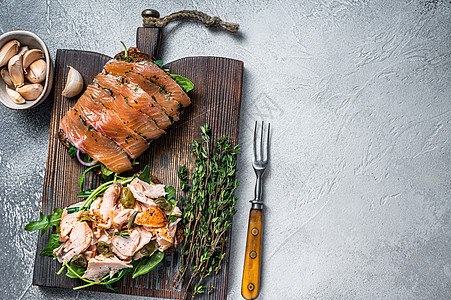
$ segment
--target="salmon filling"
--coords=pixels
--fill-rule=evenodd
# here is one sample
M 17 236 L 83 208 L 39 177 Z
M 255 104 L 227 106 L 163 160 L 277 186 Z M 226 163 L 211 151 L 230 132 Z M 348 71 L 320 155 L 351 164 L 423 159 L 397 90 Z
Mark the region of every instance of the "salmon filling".
M 150 255 L 157 251 L 163 252 L 176 243 L 176 233 L 180 209 L 165 198 L 166 194 L 165 185 L 149 183 L 135 177 L 126 187 L 117 182 L 108 187 L 102 196 L 94 200 L 87 211 L 82 210 L 70 213 L 70 207 L 65 208 L 62 213 L 59 229 L 59 239 L 62 244 L 52 252 L 61 263 L 75 263 L 74 260 L 80 260 L 80 255 L 86 259 L 86 270 L 83 274 L 83 278 L 99 282 L 107 275 L 111 277 L 123 268 L 132 268 L 131 262 Z M 71 207 L 81 207 L 76 204 Z

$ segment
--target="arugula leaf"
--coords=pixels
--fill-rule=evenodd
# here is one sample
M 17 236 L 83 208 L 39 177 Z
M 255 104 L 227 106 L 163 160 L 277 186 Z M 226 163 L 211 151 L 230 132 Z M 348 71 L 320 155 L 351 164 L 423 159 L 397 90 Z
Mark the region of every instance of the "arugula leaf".
M 188 79 L 179 75 L 174 74 L 170 74 L 171 77 L 182 87 L 185 92 L 189 92 L 190 91 L 194 88 L 194 84 Z
M 69 143 L 70 147 L 68 151 L 68 153 L 71 158 L 75 158 L 76 156 L 77 148 L 71 144 L 70 145 Z
M 86 268 L 80 267 L 75 266 L 72 262 L 69 262 L 69 264 L 70 268 L 67 268 L 66 276 L 70 278 L 77 278 L 82 277 L 86 270 Z
M 95 189 L 90 189 L 83 191 L 77 194 L 77 197 L 81 198 L 85 198 L 90 196 Z
M 155 251 L 150 257 L 145 257 L 139 260 L 136 266 L 135 267 L 132 277 L 133 279 L 137 277 L 138 276 L 146 274 L 152 270 L 154 268 L 162 261 L 164 257 L 164 253 L 159 251 Z
M 176 203 L 175 196 L 175 188 L 172 186 L 168 186 L 164 188 L 165 192 L 167 193 L 166 198 L 169 201 L 174 205 Z
M 154 63 L 160 67 L 161 68 L 163 64 L 163 61 L 161 60 L 156 60 L 152 62 Z
M 80 211 L 80 208 L 78 207 L 69 207 L 71 208 L 67 208 L 66 210 L 68 214 L 70 214 Z
M 59 234 L 50 234 L 48 240 L 48 246 L 42 250 L 39 254 L 41 256 L 50 256 L 56 258 L 54 254 L 53 255 L 53 251 L 61 245 L 61 243 L 59 240 Z
M 151 184 L 151 181 L 150 170 L 148 166 L 149 165 L 146 165 L 143 170 L 139 175 L 138 177 L 139 179 Z
M 84 171 L 79 179 L 79 186 L 81 191 L 83 191 L 83 184 L 84 178 L 87 173 L 88 172 L 93 169 L 99 166 L 99 165 L 99 164 L 92 166 L 88 168 Z M 101 167 L 103 164 L 100 165 Z
M 40 216 L 41 220 L 37 221 L 33 221 L 26 225 L 24 229 L 28 231 L 42 230 L 41 231 L 41 237 L 50 227 L 59 225 L 61 218 L 62 210 L 58 208 L 55 208 L 54 211 L 55 213 L 48 216 L 46 216 L 40 212 Z

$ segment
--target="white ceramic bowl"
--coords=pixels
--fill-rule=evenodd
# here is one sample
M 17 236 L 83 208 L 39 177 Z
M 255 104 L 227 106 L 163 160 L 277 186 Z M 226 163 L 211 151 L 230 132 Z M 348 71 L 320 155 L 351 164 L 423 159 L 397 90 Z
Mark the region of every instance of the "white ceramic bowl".
M 53 82 L 53 66 L 47 46 L 41 38 L 32 32 L 23 30 L 15 30 L 4 33 L 0 37 L 0 48 L 8 42 L 15 39 L 19 41 L 21 46 L 28 46 L 29 49 L 39 49 L 43 51 L 45 56 L 45 60 L 47 64 L 46 79 L 43 85 L 43 90 L 40 96 L 36 100 L 28 101 L 24 104 L 16 104 L 10 99 L 6 92 L 6 84 L 0 76 L 0 102 L 7 107 L 16 110 L 24 110 L 38 105 L 44 101 L 48 96 L 52 88 Z

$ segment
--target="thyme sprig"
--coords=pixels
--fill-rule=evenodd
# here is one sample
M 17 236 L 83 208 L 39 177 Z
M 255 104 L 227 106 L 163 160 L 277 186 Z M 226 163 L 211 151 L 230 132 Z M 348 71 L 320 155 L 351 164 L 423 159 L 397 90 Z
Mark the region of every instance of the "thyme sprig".
M 207 124 L 201 127 L 202 135 L 202 143 L 195 141 L 191 143 L 191 152 L 195 158 L 191 187 L 188 184 L 188 170 L 185 165 L 179 168 L 178 175 L 181 181 L 181 189 L 187 192 L 182 199 L 184 209 L 183 218 L 185 223 L 184 238 L 181 248 L 181 265 L 175 280 L 175 285 L 178 286 L 183 279 L 189 276 L 186 293 L 193 287 L 193 296 L 205 292 L 204 279 L 214 273 L 214 279 L 221 268 L 221 264 L 225 255 L 225 244 L 227 240 L 227 232 L 231 225 L 237 199 L 234 193 L 240 182 L 235 179 L 237 156 L 240 150 L 239 145 L 232 146 L 227 136 L 212 141 L 209 128 Z

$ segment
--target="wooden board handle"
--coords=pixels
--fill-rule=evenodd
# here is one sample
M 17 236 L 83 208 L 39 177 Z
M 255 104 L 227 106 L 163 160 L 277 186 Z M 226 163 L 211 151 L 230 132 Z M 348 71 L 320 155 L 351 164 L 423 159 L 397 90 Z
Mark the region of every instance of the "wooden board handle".
M 159 59 L 159 54 L 162 37 L 162 28 L 144 27 L 138 27 L 136 35 L 136 45 L 138 49 L 145 53 L 150 55 L 152 58 Z
M 241 295 L 246 299 L 254 299 L 258 298 L 260 287 L 261 253 L 262 246 L 262 210 L 251 209 L 249 219 L 247 238 L 245 257 L 243 274 Z

